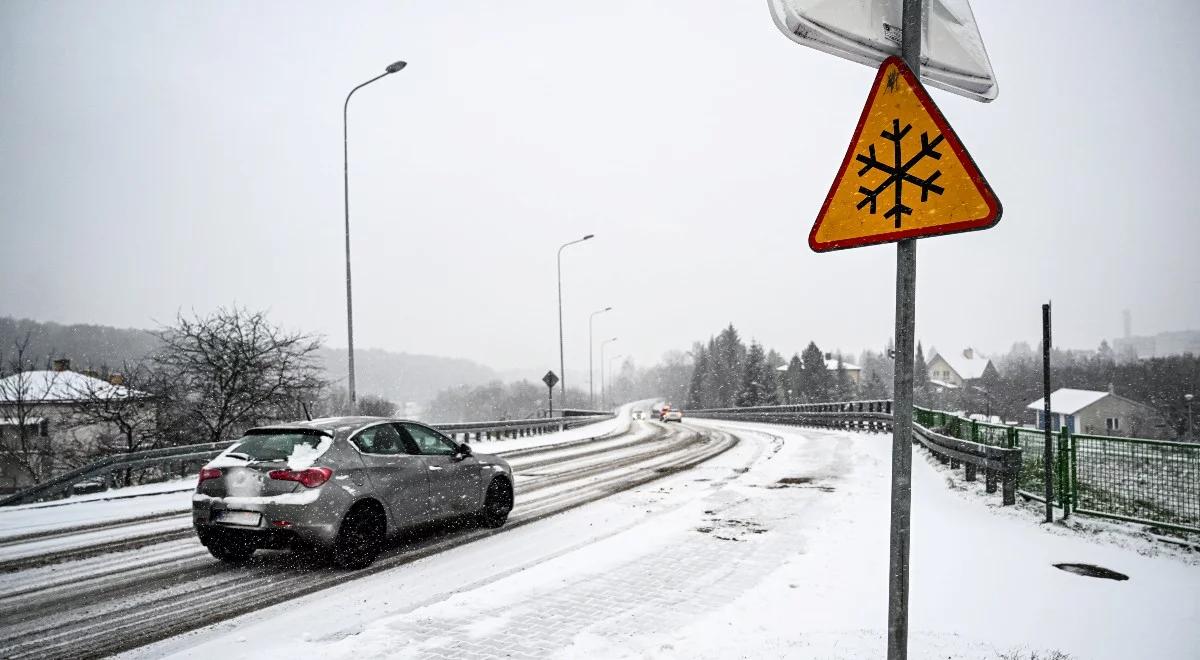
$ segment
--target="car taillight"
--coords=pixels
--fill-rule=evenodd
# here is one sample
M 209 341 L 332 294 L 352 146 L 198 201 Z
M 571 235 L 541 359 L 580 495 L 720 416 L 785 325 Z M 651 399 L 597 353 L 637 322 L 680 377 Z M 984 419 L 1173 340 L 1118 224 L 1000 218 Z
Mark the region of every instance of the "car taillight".
M 206 468 L 201 469 L 199 473 L 199 479 L 198 484 L 210 479 L 215 479 L 222 476 L 222 471 L 217 468 Z
M 272 480 L 278 480 L 295 481 L 308 488 L 313 488 L 321 485 L 327 481 L 332 475 L 333 471 L 325 467 L 318 467 L 301 470 L 274 470 L 269 472 L 268 475 Z

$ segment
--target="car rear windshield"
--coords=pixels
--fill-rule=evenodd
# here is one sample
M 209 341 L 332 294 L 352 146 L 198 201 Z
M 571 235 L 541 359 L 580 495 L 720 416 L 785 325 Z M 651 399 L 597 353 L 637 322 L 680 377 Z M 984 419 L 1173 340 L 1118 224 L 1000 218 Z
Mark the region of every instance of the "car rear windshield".
M 318 452 L 322 442 L 328 437 L 318 433 L 290 431 L 257 433 L 247 435 L 236 445 L 229 450 L 229 454 L 240 454 L 251 460 L 260 461 L 283 461 L 304 456 L 312 456 Z

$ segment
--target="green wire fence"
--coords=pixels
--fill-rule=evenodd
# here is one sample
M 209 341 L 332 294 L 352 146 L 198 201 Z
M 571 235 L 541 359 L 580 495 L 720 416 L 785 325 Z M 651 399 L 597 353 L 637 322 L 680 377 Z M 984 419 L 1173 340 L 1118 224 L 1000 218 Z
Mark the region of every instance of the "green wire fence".
M 1145 439 L 1075 434 L 1064 428 L 1054 435 L 1054 481 L 1055 503 L 1068 517 L 1072 512 L 1146 524 L 1159 528 L 1200 533 L 1200 444 Z M 1027 498 L 1044 501 L 1044 430 L 990 423 L 968 419 L 950 413 L 914 407 L 915 422 L 950 436 L 994 446 L 1022 449 L 1023 464 L 1017 492 Z

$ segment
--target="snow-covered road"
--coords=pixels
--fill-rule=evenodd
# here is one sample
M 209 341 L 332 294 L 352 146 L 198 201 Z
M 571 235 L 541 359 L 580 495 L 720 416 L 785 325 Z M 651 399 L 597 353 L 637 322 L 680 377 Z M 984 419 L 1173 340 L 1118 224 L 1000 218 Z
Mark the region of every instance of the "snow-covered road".
M 475 529 L 471 526 L 443 526 L 402 534 L 369 569 L 355 572 L 336 571 L 313 563 L 308 555 L 266 552 L 246 566 L 230 567 L 211 559 L 188 530 L 184 538 L 145 541 L 139 548 L 94 548 L 86 558 L 44 565 L 38 563 L 0 575 L 0 657 L 80 655 L 94 656 L 129 648 L 349 582 L 367 583 L 379 574 L 462 544 L 485 543 L 493 536 L 533 524 L 549 516 L 686 469 L 736 445 L 736 438 L 721 432 L 698 433 L 683 427 L 638 421 L 628 432 L 584 442 L 572 442 L 510 454 L 516 477 L 517 505 L 508 523 L 502 530 Z
M 544 657 L 869 658 L 882 656 L 885 637 L 890 437 L 764 425 L 703 422 L 736 431 L 742 444 L 701 466 L 505 533 L 134 651 L 131 656 L 227 657 Z M 947 483 L 947 474 L 919 453 L 914 461 L 910 658 L 1046 658 L 1056 651 L 1073 658 L 1195 658 L 1200 645 L 1200 569 L 1195 558 L 1150 546 L 1135 538 L 1038 525 L 1028 513 Z M 1053 568 L 1057 562 L 1095 563 L 1131 576 L 1122 582 L 1076 576 Z

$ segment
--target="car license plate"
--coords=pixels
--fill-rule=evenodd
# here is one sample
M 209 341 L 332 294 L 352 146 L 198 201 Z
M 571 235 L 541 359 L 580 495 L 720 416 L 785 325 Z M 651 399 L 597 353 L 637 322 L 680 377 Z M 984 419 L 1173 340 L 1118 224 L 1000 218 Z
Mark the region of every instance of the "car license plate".
M 220 523 L 225 524 L 247 526 L 259 526 L 261 519 L 261 514 L 256 512 L 238 511 L 226 511 L 214 511 L 214 521 Z

